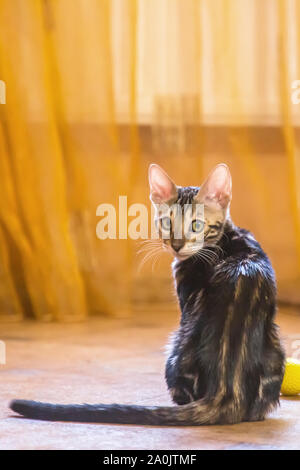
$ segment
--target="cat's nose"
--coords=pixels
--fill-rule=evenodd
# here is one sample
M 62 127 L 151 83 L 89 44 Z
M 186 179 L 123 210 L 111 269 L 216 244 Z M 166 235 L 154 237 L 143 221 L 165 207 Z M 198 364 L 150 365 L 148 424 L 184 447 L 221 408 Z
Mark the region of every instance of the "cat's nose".
M 175 250 L 173 251 L 179 252 L 182 247 L 183 247 L 184 243 L 182 241 L 178 240 L 177 241 L 173 241 L 172 246 L 172 248 Z

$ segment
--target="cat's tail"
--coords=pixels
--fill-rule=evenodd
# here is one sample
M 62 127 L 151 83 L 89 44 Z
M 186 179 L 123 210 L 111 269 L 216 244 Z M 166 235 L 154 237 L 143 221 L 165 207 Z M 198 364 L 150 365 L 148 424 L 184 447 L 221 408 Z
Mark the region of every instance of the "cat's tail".
M 75 405 L 52 404 L 26 400 L 13 400 L 10 404 L 10 408 L 14 411 L 27 418 L 52 421 L 70 421 L 79 422 L 112 423 L 148 425 L 187 426 L 210 424 L 217 424 L 220 420 L 220 415 L 221 411 L 218 405 L 214 406 L 212 402 L 203 399 L 186 405 L 176 406 L 144 406 L 112 404 L 99 404 L 91 405 L 87 404 Z

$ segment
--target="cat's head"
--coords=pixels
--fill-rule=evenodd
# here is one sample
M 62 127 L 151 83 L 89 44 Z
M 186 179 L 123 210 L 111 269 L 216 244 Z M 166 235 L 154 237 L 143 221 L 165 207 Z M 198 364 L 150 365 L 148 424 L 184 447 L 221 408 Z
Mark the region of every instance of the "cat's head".
M 211 172 L 203 184 L 199 187 L 181 187 L 176 185 L 161 167 L 153 163 L 149 168 L 150 198 L 155 208 L 155 222 L 160 238 L 175 257 L 182 260 L 193 256 L 207 246 L 215 245 L 220 239 L 223 233 L 225 223 L 229 215 L 229 209 L 232 193 L 232 184 L 229 168 L 224 164 L 217 165 Z

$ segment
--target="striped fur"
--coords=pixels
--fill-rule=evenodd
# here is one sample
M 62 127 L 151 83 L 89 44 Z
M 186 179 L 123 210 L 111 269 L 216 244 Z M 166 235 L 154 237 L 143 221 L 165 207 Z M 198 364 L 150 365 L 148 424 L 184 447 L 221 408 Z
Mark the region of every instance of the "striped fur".
M 176 261 L 173 267 L 179 301 L 182 308 L 181 325 L 172 340 L 172 345 L 166 368 L 166 379 L 173 398 L 180 405 L 189 403 L 190 399 L 212 403 L 211 418 L 207 417 L 209 423 L 234 423 L 247 420 L 260 420 L 278 404 L 281 384 L 284 371 L 284 353 L 280 343 L 274 319 L 276 308 L 276 289 L 274 275 L 271 265 L 266 255 L 249 232 L 234 226 L 231 221 L 227 220 L 224 227 L 224 232 L 218 244 L 222 251 L 216 250 L 218 261 L 212 264 L 190 259 L 180 262 Z

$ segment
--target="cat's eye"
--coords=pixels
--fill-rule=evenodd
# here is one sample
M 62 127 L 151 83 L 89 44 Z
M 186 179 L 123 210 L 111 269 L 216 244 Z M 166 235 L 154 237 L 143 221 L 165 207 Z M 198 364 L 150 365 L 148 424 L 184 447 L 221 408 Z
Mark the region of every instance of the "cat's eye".
M 194 219 L 191 225 L 193 233 L 194 232 L 198 233 L 202 231 L 204 227 L 204 222 L 202 220 L 196 219 L 195 221 Z
M 163 217 L 161 220 L 161 226 L 163 230 L 170 231 L 171 227 L 171 219 L 168 217 Z

